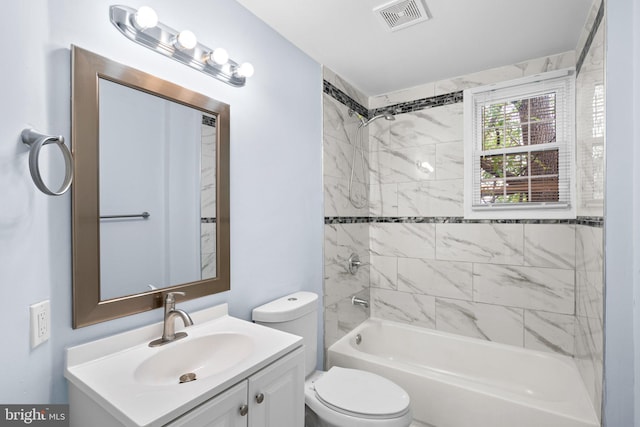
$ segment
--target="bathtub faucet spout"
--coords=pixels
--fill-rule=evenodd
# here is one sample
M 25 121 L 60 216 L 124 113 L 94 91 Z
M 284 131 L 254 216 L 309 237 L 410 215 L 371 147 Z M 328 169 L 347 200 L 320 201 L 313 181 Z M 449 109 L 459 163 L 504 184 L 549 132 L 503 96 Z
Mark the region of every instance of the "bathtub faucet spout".
M 359 305 L 365 307 L 363 308 L 368 308 L 369 306 L 369 301 L 359 297 L 353 296 L 351 300 L 352 304 L 355 305 Z

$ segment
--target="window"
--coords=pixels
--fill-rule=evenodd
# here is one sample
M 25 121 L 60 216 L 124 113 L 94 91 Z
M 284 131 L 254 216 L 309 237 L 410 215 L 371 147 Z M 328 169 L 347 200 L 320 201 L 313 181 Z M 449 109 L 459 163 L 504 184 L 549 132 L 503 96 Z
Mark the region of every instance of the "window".
M 575 78 L 572 70 L 561 70 L 498 84 L 469 89 L 464 92 L 465 124 L 465 218 L 575 218 L 574 161 L 575 150 L 574 133 L 574 96 Z

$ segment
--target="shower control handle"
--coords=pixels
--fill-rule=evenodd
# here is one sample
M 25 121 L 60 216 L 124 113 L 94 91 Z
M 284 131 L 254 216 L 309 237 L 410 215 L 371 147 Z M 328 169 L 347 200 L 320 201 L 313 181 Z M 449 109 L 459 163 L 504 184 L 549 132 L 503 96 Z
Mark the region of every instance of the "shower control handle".
M 356 253 L 352 253 L 348 260 L 348 270 L 350 274 L 355 275 L 360 267 L 361 267 L 362 263 L 359 258 L 359 257 Z

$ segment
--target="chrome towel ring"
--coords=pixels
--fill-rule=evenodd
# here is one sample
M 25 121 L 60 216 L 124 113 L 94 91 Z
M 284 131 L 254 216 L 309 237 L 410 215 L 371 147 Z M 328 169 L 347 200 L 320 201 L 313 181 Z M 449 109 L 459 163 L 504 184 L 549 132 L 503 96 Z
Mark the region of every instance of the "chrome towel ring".
M 43 134 L 33 129 L 24 129 L 21 133 L 22 142 L 30 147 L 29 162 L 30 173 L 37 188 L 47 195 L 58 196 L 64 194 L 70 187 L 73 177 L 73 161 L 71 153 L 65 144 L 63 136 L 51 136 Z M 65 163 L 65 177 L 61 186 L 57 191 L 53 191 L 48 188 L 43 181 L 40 173 L 38 161 L 40 151 L 43 145 L 51 144 L 56 143 L 60 149 L 63 155 Z

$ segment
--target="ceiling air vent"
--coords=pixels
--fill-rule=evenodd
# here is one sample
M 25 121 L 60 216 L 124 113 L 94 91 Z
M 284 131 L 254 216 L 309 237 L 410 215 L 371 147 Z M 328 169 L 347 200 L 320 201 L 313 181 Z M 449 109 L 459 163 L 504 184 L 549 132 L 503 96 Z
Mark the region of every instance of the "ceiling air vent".
M 421 0 L 395 0 L 391 2 L 374 8 L 373 11 L 381 20 L 389 31 L 394 31 L 428 20 L 430 17 L 426 8 L 423 4 Z

